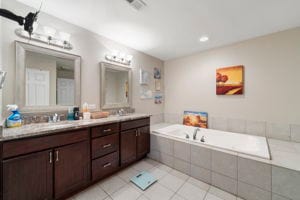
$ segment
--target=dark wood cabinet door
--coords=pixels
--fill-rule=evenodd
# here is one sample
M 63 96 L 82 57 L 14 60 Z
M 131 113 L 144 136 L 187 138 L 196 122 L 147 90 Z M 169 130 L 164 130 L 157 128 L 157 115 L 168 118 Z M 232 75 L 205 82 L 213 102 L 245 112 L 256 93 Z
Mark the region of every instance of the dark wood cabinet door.
M 48 200 L 52 199 L 53 179 L 53 167 L 52 152 L 50 149 L 49 151 L 45 151 L 26 155 L 3 161 L 3 199 L 6 200 Z
M 55 195 L 55 199 L 61 198 L 79 189 L 87 184 L 89 180 L 89 174 L 90 168 L 89 162 L 90 158 L 89 149 L 89 142 L 87 141 L 82 142 L 66 146 L 60 148 L 54 149 L 54 164 L 55 162 L 54 169 L 55 167 L 54 174 L 55 172 L 54 179 L 55 186 L 54 191 Z
M 149 154 L 150 148 L 150 128 L 149 126 L 145 126 L 145 127 L 138 128 L 137 145 L 137 157 L 138 159 L 144 157 L 148 152 Z
M 122 131 L 121 134 L 121 165 L 123 166 L 135 161 L 137 156 L 136 147 L 137 149 L 136 142 L 137 134 L 137 130 L 135 129 L 131 129 L 133 130 L 126 131 Z

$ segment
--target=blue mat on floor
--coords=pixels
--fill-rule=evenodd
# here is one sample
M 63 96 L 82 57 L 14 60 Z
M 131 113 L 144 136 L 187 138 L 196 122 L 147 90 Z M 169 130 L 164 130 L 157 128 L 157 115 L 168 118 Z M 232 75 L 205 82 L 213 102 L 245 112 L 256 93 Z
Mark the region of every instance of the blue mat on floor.
M 149 187 L 158 180 L 154 177 L 154 176 L 147 172 L 144 171 L 140 173 L 133 177 L 132 177 L 130 181 L 132 182 L 140 188 L 140 189 L 145 190 Z

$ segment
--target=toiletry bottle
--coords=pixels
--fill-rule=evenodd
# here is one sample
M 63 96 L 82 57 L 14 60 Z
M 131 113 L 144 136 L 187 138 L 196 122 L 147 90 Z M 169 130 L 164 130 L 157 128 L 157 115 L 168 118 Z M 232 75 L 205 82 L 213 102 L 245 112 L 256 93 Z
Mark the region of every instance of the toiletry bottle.
M 88 111 L 88 103 L 85 102 L 82 107 L 82 111 L 83 113 L 87 113 Z
M 22 126 L 22 122 L 21 115 L 18 110 L 18 106 L 16 105 L 7 105 L 8 111 L 11 111 L 12 113 L 6 120 L 6 124 L 7 128 L 19 127 Z
M 79 107 L 74 107 L 73 111 L 74 115 L 74 120 L 79 120 L 79 116 L 80 118 L 79 113 Z
M 69 107 L 68 110 L 68 114 L 67 118 L 69 121 L 74 120 L 74 113 L 73 109 L 75 109 L 73 107 Z

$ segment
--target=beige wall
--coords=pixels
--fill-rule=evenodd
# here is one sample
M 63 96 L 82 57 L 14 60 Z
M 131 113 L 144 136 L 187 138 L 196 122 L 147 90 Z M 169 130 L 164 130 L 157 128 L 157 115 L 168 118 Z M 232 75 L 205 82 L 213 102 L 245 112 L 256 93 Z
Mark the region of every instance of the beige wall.
M 173 113 L 177 114 L 181 113 L 185 110 L 192 110 L 207 111 L 210 116 L 238 119 L 242 119 L 264 121 L 282 123 L 300 124 L 300 35 L 300 28 L 293 29 L 254 39 L 229 46 L 200 53 L 190 56 L 165 62 L 165 113 Z M 217 96 L 215 86 L 215 74 L 216 68 L 234 65 L 245 65 L 245 94 L 242 96 Z
M 163 114 L 163 105 L 155 105 L 153 100 L 140 100 L 139 95 L 139 86 L 138 82 L 139 78 L 139 68 L 142 67 L 153 71 L 154 66 L 155 67 L 163 68 L 163 62 L 160 60 L 112 41 L 74 25 L 67 23 L 49 15 L 41 14 L 39 20 L 39 24 L 50 26 L 62 31 L 68 32 L 72 34 L 71 42 L 74 46 L 74 50 L 65 52 L 76 54 L 82 56 L 82 102 L 87 102 L 91 104 L 96 104 L 99 109 L 100 102 L 100 69 L 99 62 L 104 61 L 105 54 L 115 49 L 134 56 L 133 64 L 133 106 L 136 110 L 138 112 L 154 114 Z M 3 22 L 2 37 L 3 53 L 3 63 L 9 74 L 5 89 L 3 91 L 4 96 L 3 101 L 3 105 L 9 104 L 14 102 L 15 74 L 15 50 L 14 41 L 17 40 L 27 42 L 27 40 L 23 40 L 17 37 L 14 33 L 15 29 L 18 28 L 17 24 L 7 20 Z M 29 11 L 33 10 L 13 0 L 3 0 L 3 7 L 24 15 Z M 42 45 L 39 43 L 31 42 L 35 44 L 48 47 L 48 45 Z M 63 50 L 59 48 L 53 48 L 61 51 Z

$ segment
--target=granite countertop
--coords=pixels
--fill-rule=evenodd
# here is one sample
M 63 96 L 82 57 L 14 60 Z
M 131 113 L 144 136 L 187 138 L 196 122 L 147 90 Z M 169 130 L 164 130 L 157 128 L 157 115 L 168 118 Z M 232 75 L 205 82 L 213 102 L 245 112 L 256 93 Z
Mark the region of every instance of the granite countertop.
M 3 117 L 0 113 L 0 136 L 2 136 L 2 133 L 5 126 L 5 117 Z
M 0 141 L 6 141 L 24 138 L 29 137 L 44 135 L 48 135 L 48 134 L 71 130 L 85 128 L 94 126 L 107 124 L 111 123 L 137 119 L 152 116 L 148 114 L 129 114 L 131 115 L 121 116 L 110 116 L 107 118 L 95 119 L 85 120 L 69 121 L 65 121 L 54 123 L 44 123 L 24 125 L 24 126 L 16 128 L 3 128 L 1 138 L 0 136 Z M 0 129 L 1 131 L 1 126 Z

